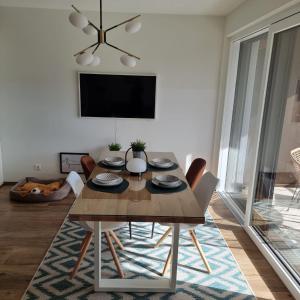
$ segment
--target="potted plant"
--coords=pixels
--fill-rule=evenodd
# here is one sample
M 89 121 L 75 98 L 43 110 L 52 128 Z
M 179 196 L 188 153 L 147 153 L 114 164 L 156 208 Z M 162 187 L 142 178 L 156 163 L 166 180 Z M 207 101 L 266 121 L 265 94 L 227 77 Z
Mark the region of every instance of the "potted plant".
M 109 150 L 112 151 L 120 151 L 122 147 L 121 144 L 117 143 L 112 143 L 108 145 Z
M 131 146 L 133 153 L 133 157 L 136 158 L 142 158 L 142 155 L 146 147 L 146 143 L 139 139 L 135 140 L 137 141 L 131 142 Z

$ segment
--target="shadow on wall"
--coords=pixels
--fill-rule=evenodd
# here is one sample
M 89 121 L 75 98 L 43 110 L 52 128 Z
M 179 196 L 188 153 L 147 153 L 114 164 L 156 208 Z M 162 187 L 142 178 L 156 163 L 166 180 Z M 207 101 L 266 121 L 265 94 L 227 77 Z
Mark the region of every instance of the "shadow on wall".
M 99 160 L 100 155 L 103 151 L 108 150 L 108 147 L 107 146 L 104 146 L 100 147 L 89 149 L 89 151 L 88 151 L 91 157 L 92 156 L 97 163 Z

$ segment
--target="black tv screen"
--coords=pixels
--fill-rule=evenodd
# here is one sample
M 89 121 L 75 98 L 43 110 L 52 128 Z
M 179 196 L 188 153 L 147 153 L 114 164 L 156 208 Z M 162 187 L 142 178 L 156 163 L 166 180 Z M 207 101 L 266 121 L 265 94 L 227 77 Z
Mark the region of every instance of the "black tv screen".
M 155 105 L 156 83 L 156 75 L 122 75 L 100 74 L 93 74 L 79 73 L 80 95 L 80 111 L 82 117 L 107 117 L 130 118 L 140 118 L 155 119 Z

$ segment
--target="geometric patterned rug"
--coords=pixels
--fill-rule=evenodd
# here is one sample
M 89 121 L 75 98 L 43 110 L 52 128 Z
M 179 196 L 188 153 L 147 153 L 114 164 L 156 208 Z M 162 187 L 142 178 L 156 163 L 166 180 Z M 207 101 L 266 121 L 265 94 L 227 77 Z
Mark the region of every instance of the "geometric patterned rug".
M 255 298 L 224 239 L 208 213 L 206 219 L 206 224 L 197 226 L 196 233 L 212 269 L 212 274 L 206 273 L 203 263 L 188 234 L 182 230 L 180 234 L 180 243 L 178 261 L 177 289 L 175 294 L 161 293 L 94 293 L 93 288 L 93 255 L 93 242 L 90 246 L 86 256 L 73 280 L 69 280 L 69 273 L 75 263 L 79 251 L 79 247 L 85 232 L 80 225 L 66 219 L 56 236 L 45 257 L 22 299 L 49 299 L 53 300 L 74 299 L 104 299 L 126 299 L 130 300 L 161 299 L 233 299 L 238 300 Z M 165 231 L 166 227 L 156 224 L 154 238 L 150 238 L 152 223 L 132 223 L 132 239 L 130 240 L 127 226 L 115 231 L 125 247 L 125 251 L 120 250 L 116 247 L 126 278 L 159 278 L 171 244 L 171 236 L 157 249 L 152 248 L 155 243 Z M 102 243 L 102 278 L 118 278 L 112 258 L 104 237 Z

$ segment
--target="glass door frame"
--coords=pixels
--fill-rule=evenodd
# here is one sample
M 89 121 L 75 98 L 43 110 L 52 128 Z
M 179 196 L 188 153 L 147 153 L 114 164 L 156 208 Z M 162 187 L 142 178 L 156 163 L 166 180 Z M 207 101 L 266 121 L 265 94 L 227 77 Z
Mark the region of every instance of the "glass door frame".
M 269 262 L 290 291 L 297 298 L 300 294 L 300 285 L 294 278 L 287 265 L 281 261 L 271 248 L 251 224 L 252 214 L 252 209 L 254 200 L 258 174 L 258 168 L 260 148 L 260 142 L 261 138 L 268 83 L 270 68 L 273 46 L 274 36 L 278 33 L 300 25 L 300 8 L 294 14 L 271 24 L 271 25 L 245 37 L 236 40 L 232 39 L 230 43 L 226 84 L 221 135 L 219 156 L 218 175 L 220 182 L 218 189 L 226 203 L 237 218 L 245 230 Z M 225 185 L 231 128 L 234 99 L 236 85 L 239 56 L 241 42 L 255 37 L 268 31 L 266 51 L 262 79 L 261 89 L 259 95 L 259 131 L 257 135 L 254 147 L 255 157 L 249 189 L 249 193 L 247 201 L 245 214 L 243 214 L 235 203 L 225 192 Z
M 250 186 L 250 193 L 249 198 L 247 202 L 245 218 L 245 226 L 251 226 L 252 210 L 253 202 L 254 200 L 258 174 L 259 155 L 260 149 L 260 141 L 262 132 L 264 112 L 264 108 L 266 103 L 266 99 L 268 83 L 273 46 L 274 38 L 275 34 L 279 33 L 300 25 L 300 11 L 299 13 L 271 25 L 268 34 L 266 54 L 264 69 L 263 74 L 263 79 L 262 86 L 260 94 L 260 103 L 261 107 L 259 119 L 259 125 L 258 142 L 255 146 L 255 158 L 256 156 L 254 167 L 251 185 Z
M 229 150 L 231 130 L 232 121 L 236 87 L 237 77 L 239 58 L 241 43 L 254 38 L 268 32 L 270 28 L 265 28 L 258 31 L 243 38 L 231 41 L 229 52 L 228 66 L 226 88 L 224 105 L 222 125 L 222 131 L 220 143 L 219 161 L 218 170 L 218 177 L 220 180 L 218 187 L 218 191 L 222 193 L 224 200 L 230 205 L 235 216 L 239 221 L 240 223 L 245 224 L 245 220 L 247 219 L 247 206 L 245 215 L 231 198 L 225 191 L 225 186 L 227 170 Z M 249 188 L 250 192 L 252 190 L 253 186 L 252 187 L 253 182 L 251 182 Z M 262 77 L 264 81 L 265 78 L 265 68 Z M 259 142 L 258 136 L 256 143 L 260 143 Z M 264 108 L 262 107 L 258 109 L 260 111 Z M 260 105 L 262 105 L 262 101 L 259 101 Z M 254 170 L 253 172 L 251 179 L 254 175 Z M 264 83 L 263 81 L 262 85 L 263 87 Z M 247 203 L 248 205 L 248 198 Z

